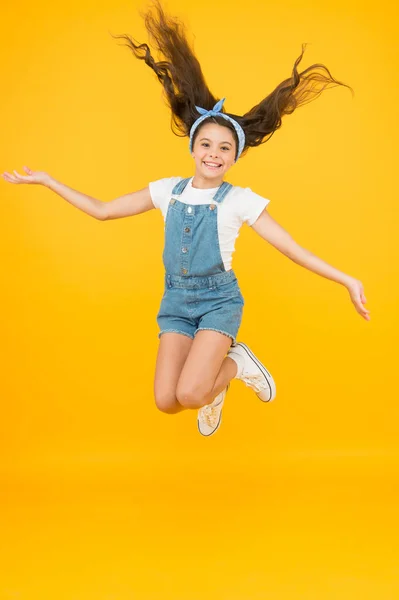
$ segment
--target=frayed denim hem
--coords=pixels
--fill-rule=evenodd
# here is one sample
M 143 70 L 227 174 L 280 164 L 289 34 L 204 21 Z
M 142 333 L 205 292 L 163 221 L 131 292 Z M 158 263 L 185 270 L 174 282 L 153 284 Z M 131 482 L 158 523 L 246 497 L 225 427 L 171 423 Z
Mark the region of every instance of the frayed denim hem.
M 203 328 L 198 328 L 195 333 L 196 333 L 199 331 L 214 331 L 224 335 L 232 339 L 232 343 L 235 344 L 236 341 L 234 336 L 224 331 L 216 329 L 216 328 L 205 327 Z
M 186 332 L 180 331 L 181 330 L 170 329 L 166 329 L 168 330 L 163 330 L 158 334 L 158 338 L 160 338 L 163 333 L 176 333 L 187 336 L 188 337 L 191 339 L 194 339 L 194 336 L 191 335 Z

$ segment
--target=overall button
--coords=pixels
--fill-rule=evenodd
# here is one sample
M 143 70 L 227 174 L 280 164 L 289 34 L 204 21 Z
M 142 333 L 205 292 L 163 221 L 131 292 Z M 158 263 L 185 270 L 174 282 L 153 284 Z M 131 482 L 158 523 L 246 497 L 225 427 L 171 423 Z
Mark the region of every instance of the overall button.
M 187 253 L 188 252 L 188 248 L 184 247 L 182 249 L 182 253 Z
M 214 210 L 216 207 L 217 206 L 213 204 L 211 205 L 210 206 L 210 210 Z
M 188 270 L 184 268 L 181 269 L 182 274 L 187 274 Z
M 171 205 L 175 204 L 176 201 L 173 197 L 170 201 L 170 204 L 173 204 Z
M 187 209 L 187 213 L 191 214 L 192 212 L 192 208 L 190 205 Z
M 191 230 L 190 227 L 186 227 L 184 230 L 185 233 L 190 233 Z

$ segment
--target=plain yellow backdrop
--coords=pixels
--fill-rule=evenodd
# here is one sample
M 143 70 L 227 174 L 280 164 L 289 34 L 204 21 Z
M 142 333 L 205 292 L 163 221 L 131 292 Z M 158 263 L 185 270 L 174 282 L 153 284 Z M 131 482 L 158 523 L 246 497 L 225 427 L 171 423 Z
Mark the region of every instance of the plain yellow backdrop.
M 390 2 L 325 1 L 243 3 L 173 0 L 165 8 L 183 19 L 213 95 L 226 98 L 225 109 L 242 115 L 289 75 L 305 41 L 308 45 L 299 70 L 317 62 L 327 65 L 334 77 L 352 86 L 356 94 L 337 86 L 286 118 L 269 142 L 251 151 L 230 171 L 228 180 L 270 198 L 269 212 L 304 247 L 363 282 L 371 316 L 369 324 L 357 314 L 345 289 L 292 263 L 245 226 L 240 232 L 233 261 L 246 302 L 240 338 L 253 348 L 273 374 L 278 387 L 275 403 L 265 406 L 240 382 L 232 382 L 219 433 L 208 440 L 197 433 L 195 411 L 171 417 L 156 411 L 152 394 L 158 330 L 155 318 L 163 290 L 163 222 L 159 211 L 110 222 L 97 222 L 43 187 L 0 183 L 1 205 L 1 452 L 2 524 L 0 600 L 203 600 L 314 600 L 395 600 L 399 597 L 397 344 L 398 340 L 398 218 L 396 170 L 398 83 L 397 8 Z M 87 0 L 58 4 L 44 2 L 7 4 L 0 24 L 2 68 L 0 171 L 45 170 L 69 186 L 107 202 L 165 176 L 191 176 L 193 167 L 187 141 L 170 131 L 170 115 L 155 74 L 109 34 L 129 33 L 141 42 L 148 41 L 139 11 L 146 8 L 144 1 L 101 3 Z

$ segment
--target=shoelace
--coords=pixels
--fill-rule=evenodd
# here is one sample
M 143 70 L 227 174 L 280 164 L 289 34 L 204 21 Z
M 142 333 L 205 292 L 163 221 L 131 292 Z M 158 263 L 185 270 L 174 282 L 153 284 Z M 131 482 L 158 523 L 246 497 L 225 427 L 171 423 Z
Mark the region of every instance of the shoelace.
M 245 384 L 253 389 L 257 392 L 262 392 L 265 387 L 265 379 L 263 375 L 261 374 L 253 374 L 255 375 L 241 376 L 240 378 Z
M 215 406 L 207 405 L 203 407 L 202 407 L 200 411 L 200 418 L 202 422 L 206 424 L 210 427 L 215 427 L 217 423 L 218 416 L 218 411 L 219 405 Z

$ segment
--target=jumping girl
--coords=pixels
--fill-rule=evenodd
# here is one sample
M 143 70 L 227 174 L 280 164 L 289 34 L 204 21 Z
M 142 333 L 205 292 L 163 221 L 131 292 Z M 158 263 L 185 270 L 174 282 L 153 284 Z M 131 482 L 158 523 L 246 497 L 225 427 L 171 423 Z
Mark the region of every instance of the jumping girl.
M 272 375 L 246 344 L 235 341 L 241 323 L 244 301 L 231 263 L 236 238 L 243 223 L 247 223 L 261 237 L 297 264 L 346 287 L 357 311 L 366 320 L 370 319 L 361 282 L 331 266 L 298 244 L 270 215 L 267 209 L 269 201 L 247 188 L 234 186 L 224 180 L 227 172 L 248 149 L 267 141 L 282 124 L 282 117 L 315 98 L 328 86 L 347 85 L 334 79 L 325 65 L 315 64 L 300 73 L 296 70 L 306 47 L 294 64 L 292 76 L 281 83 L 259 103 L 242 116 L 225 112 L 223 99 L 218 100 L 208 89 L 198 61 L 188 43 L 184 26 L 176 19 L 165 14 L 158 1 L 144 16 L 150 39 L 163 60 L 155 61 L 147 44 L 138 44 L 127 34 L 113 37 L 124 40 L 135 56 L 144 61 L 155 73 L 162 85 L 172 113 L 172 129 L 175 134 L 189 137 L 189 147 L 194 163 L 194 175 L 188 178 L 172 177 L 151 182 L 146 188 L 117 198 L 109 202 L 103 202 L 76 191 L 57 181 L 45 172 L 24 168 L 26 175 L 3 173 L 3 178 L 10 183 L 42 184 L 79 209 L 99 220 L 122 218 L 159 208 L 165 220 L 165 244 L 163 254 L 165 270 L 165 288 L 157 319 L 160 331 L 154 387 L 155 403 L 161 411 L 172 414 L 188 409 L 198 409 L 198 429 L 205 437 L 213 434 L 220 425 L 223 404 L 231 379 L 239 379 L 252 389 L 263 402 L 274 400 L 276 388 Z

